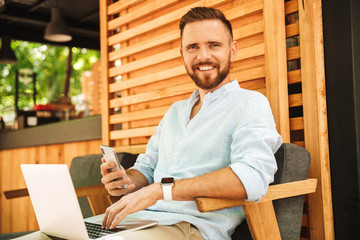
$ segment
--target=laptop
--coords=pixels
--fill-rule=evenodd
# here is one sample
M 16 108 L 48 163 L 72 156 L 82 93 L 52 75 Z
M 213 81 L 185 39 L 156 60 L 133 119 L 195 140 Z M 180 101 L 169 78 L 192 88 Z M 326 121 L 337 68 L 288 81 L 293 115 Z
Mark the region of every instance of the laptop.
M 21 167 L 41 232 L 51 236 L 67 239 L 77 239 L 81 240 L 96 239 L 102 239 L 126 232 L 138 230 L 156 225 L 156 221 L 132 218 L 126 217 L 113 231 L 101 232 L 101 225 L 103 214 L 89 218 L 84 221 L 76 194 L 67 165 L 63 164 L 22 164 Z M 89 230 L 89 234 L 86 225 L 97 228 L 99 230 Z

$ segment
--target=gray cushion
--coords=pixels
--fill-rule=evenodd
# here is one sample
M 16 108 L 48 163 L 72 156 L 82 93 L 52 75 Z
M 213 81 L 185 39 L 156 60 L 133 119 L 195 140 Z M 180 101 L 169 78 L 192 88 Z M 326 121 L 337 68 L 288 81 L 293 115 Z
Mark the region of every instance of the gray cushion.
M 102 176 L 100 172 L 100 168 L 102 155 L 100 154 L 89 155 L 81 156 L 74 158 L 71 163 L 70 170 L 70 174 L 75 188 L 102 184 L 101 181 Z M 119 160 L 124 168 L 126 169 L 132 166 L 136 160 L 137 156 L 129 153 L 117 153 Z M 84 218 L 92 216 L 91 208 L 86 197 L 82 197 L 84 198 L 79 198 L 79 202 L 82 212 Z
M 278 170 L 275 175 L 274 182 L 270 185 L 303 180 L 307 178 L 310 165 L 310 155 L 306 149 L 290 143 L 284 143 L 275 154 L 276 162 L 277 160 Z M 274 208 L 276 215 L 279 227 L 281 238 L 284 240 L 300 239 L 301 225 L 304 201 L 304 196 L 294 197 L 273 201 Z M 233 240 L 245 240 L 252 239 L 246 221 L 243 221 L 236 229 L 232 237 Z

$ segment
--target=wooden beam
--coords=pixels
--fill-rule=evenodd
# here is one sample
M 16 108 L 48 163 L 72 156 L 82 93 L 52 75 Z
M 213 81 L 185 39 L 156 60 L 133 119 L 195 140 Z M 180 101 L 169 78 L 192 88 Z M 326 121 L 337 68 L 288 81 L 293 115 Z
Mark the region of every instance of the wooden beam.
M 266 95 L 269 100 L 272 110 L 278 131 L 281 135 L 284 142 L 290 142 L 289 110 L 288 90 L 287 81 L 286 47 L 284 11 L 284 0 L 270 0 L 268 1 L 264 1 L 264 29 L 265 51 L 266 88 Z
M 281 240 L 280 232 L 272 202 L 268 201 L 257 204 L 247 205 L 243 206 L 243 209 L 249 229 L 253 238 L 259 240 Z
M 306 180 L 298 181 L 273 185 L 270 186 L 266 195 L 256 203 L 243 200 L 239 200 L 219 198 L 213 198 L 201 197 L 194 199 L 200 212 L 204 212 L 213 211 L 226 208 L 256 204 L 275 200 L 307 194 L 315 192 L 317 184 L 317 179 L 308 179 Z
M 100 50 L 101 56 L 101 66 L 103 70 L 101 72 L 103 93 L 102 96 L 102 143 L 105 145 L 110 146 L 110 137 L 109 133 L 110 131 L 109 116 L 112 110 L 109 107 L 109 75 L 107 69 L 109 68 L 108 59 L 108 54 L 109 48 L 107 42 L 109 34 L 107 25 L 109 18 L 107 14 L 108 10 L 108 6 L 111 1 L 107 0 L 99 0 L 100 24 L 100 38 L 101 52 Z
M 331 191 L 330 173 L 327 120 L 324 62 L 323 40 L 322 11 L 321 0 L 299 0 L 299 14 L 301 65 L 301 73 L 303 96 L 303 108 L 304 126 L 305 148 L 310 152 L 311 158 L 311 164 L 309 173 L 309 177 L 315 178 L 319 179 L 318 186 L 318 191 L 308 197 L 309 213 L 310 237 L 314 240 L 321 239 L 334 240 L 333 213 Z

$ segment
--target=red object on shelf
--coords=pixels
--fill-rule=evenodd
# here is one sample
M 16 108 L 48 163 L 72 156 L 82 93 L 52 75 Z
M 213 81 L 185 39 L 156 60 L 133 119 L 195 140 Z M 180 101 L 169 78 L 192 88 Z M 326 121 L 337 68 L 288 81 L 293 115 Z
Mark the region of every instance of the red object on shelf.
M 34 105 L 34 109 L 35 111 L 42 110 L 53 110 L 51 105 L 49 104 L 37 104 L 39 105 Z

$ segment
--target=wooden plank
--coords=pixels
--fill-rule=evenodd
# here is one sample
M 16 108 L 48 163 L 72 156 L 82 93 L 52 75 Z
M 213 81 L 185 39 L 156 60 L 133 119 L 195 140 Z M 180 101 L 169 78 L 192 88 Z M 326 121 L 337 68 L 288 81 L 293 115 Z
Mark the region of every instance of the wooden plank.
M 115 51 L 109 53 L 109 61 L 113 61 L 129 55 L 134 54 L 153 47 L 170 42 L 175 41 L 175 40 L 180 38 L 179 34 L 179 30 L 175 30 L 171 31 L 147 40 L 143 41 L 140 42 L 127 47 L 123 47 Z
M 275 0 L 271 1 L 264 1 L 264 28 L 265 50 L 266 89 L 266 96 L 269 100 L 271 106 L 277 129 L 281 136 L 284 142 L 290 142 L 289 110 L 288 89 L 287 79 L 286 56 L 285 22 L 284 17 L 284 7 L 283 0 Z
M 140 128 L 144 127 L 155 126 L 159 125 L 159 124 L 163 117 L 163 114 L 162 116 L 140 120 L 131 121 L 130 123 L 130 127 L 133 128 Z M 149 139 L 150 138 L 145 137 L 146 140 L 141 142 L 142 143 L 135 143 L 138 144 L 147 143 Z M 132 145 L 134 140 L 135 139 L 132 139 Z
M 130 153 L 135 154 L 145 153 L 147 144 L 143 144 L 143 145 L 124 146 L 114 147 L 115 151 L 118 152 L 126 152 Z
M 157 126 L 152 126 L 154 127 L 148 127 L 132 129 L 120 130 L 111 131 L 110 133 L 110 137 L 112 140 L 116 139 L 120 139 L 136 137 L 145 136 L 151 136 L 156 133 Z
M 262 239 L 281 240 L 279 228 L 273 206 L 272 201 L 264 202 L 263 203 L 243 206 L 243 210 L 252 236 L 255 239 Z
M 285 13 L 286 15 L 294 13 L 298 11 L 298 0 L 290 0 L 292 1 L 285 2 Z
M 330 173 L 327 118 L 325 79 L 322 25 L 322 11 L 321 0 L 305 1 L 299 0 L 299 16 L 301 56 L 301 73 L 302 83 L 304 127 L 305 145 L 311 156 L 311 163 L 309 176 L 319 179 L 318 186 L 318 191 L 308 197 L 310 232 L 310 237 L 315 240 L 320 239 L 334 239 L 334 229 L 331 188 Z
M 294 46 L 296 47 L 287 48 L 286 53 L 287 56 L 287 60 L 292 60 L 301 58 L 300 57 L 300 46 Z
M 294 142 L 290 142 L 301 147 L 304 147 L 305 149 L 305 142 L 303 141 L 292 141 Z
M 289 95 L 289 107 L 293 107 L 302 106 L 303 104 L 303 98 L 301 93 L 297 93 L 299 94 L 295 94 Z
M 247 37 L 263 32 L 264 30 L 263 22 L 262 21 L 258 21 L 238 28 L 233 29 L 233 38 L 236 40 Z
M 246 89 L 253 90 L 264 89 L 266 88 L 265 79 L 266 78 L 262 78 L 260 79 L 255 79 L 250 81 L 240 82 L 240 87 Z
M 226 208 L 238 206 L 255 205 L 259 203 L 272 201 L 274 200 L 287 198 L 296 196 L 303 195 L 315 192 L 317 184 L 317 179 L 307 179 L 305 180 L 292 182 L 273 185 L 269 186 L 268 191 L 265 196 L 255 203 L 256 202 L 247 201 L 243 199 L 239 200 L 231 199 L 217 198 L 213 198 L 201 197 L 194 199 L 200 212 L 204 212 L 213 211 Z
M 131 111 L 138 111 L 146 109 L 155 108 L 157 107 L 170 105 L 177 101 L 181 101 L 182 100 L 187 99 L 191 96 L 192 92 L 165 98 L 158 99 L 131 105 L 130 106 Z
M 287 25 L 286 26 L 286 38 L 293 37 L 299 35 L 299 23 L 295 23 Z
M 261 0 L 254 0 L 250 1 L 244 1 L 238 6 L 230 9 L 226 11 L 224 11 L 224 13 L 226 17 L 229 21 L 249 15 L 262 10 L 263 8 L 263 1 Z
M 294 131 L 295 130 L 299 130 L 304 129 L 303 117 L 298 117 L 294 118 L 290 118 L 290 130 Z
M 108 28 L 109 30 L 113 30 L 123 25 L 141 18 L 151 14 L 152 13 L 159 11 L 164 8 L 177 2 L 179 1 L 175 0 L 166 0 L 168 1 L 154 0 L 156 1 L 152 1 L 145 5 L 137 8 L 130 12 L 126 14 L 108 22 Z
M 170 50 L 158 53 L 148 57 L 135 61 L 116 67 L 110 68 L 109 71 L 109 76 L 112 77 L 126 73 L 153 65 L 154 65 L 177 58 L 181 58 L 180 52 L 178 48 L 175 48 Z
M 110 116 L 110 124 L 115 124 L 124 122 L 128 122 L 137 120 L 141 120 L 151 118 L 163 116 L 169 108 L 171 106 L 165 106 L 163 107 L 153 108 L 140 111 L 118 114 Z
M 288 80 L 288 84 L 300 83 L 301 81 L 301 70 L 299 69 L 297 70 L 289 71 L 287 74 Z
M 234 62 L 258 56 L 264 55 L 264 43 L 262 43 L 250 47 L 239 49 L 238 50 L 237 55 L 234 60 Z
M 239 70 L 235 70 L 231 71 L 231 76 L 232 76 L 238 80 L 239 82 L 243 82 L 255 79 L 264 78 L 265 78 L 265 66 L 260 66 L 258 67 L 251 68 L 249 69 Z
M 304 227 L 309 227 L 309 218 L 307 213 L 303 213 L 302 219 L 302 223 L 301 226 Z
M 186 70 L 184 66 L 182 65 L 177 67 L 176 67 L 165 70 L 160 72 L 156 72 L 145 76 L 129 79 L 125 81 L 120 82 L 111 84 L 109 87 L 110 88 L 110 92 L 116 92 L 121 90 L 133 88 L 139 86 L 148 84 L 159 81 L 166 80 L 166 79 L 186 74 Z
M 110 102 L 110 108 L 120 107 L 122 106 L 139 103 L 154 100 L 183 94 L 191 92 L 195 90 L 196 88 L 195 84 L 191 82 L 191 83 L 179 85 L 163 89 L 160 89 L 149 92 L 144 93 L 130 96 L 116 99 L 112 99 Z
M 119 13 L 120 11 L 125 10 L 125 9 L 137 4 L 138 1 L 139 3 L 139 0 L 128 0 L 126 1 L 119 1 L 109 5 L 106 7 L 108 8 L 106 13 L 109 15 L 116 14 L 114 13 Z M 104 1 L 103 1 L 104 3 L 106 2 Z

